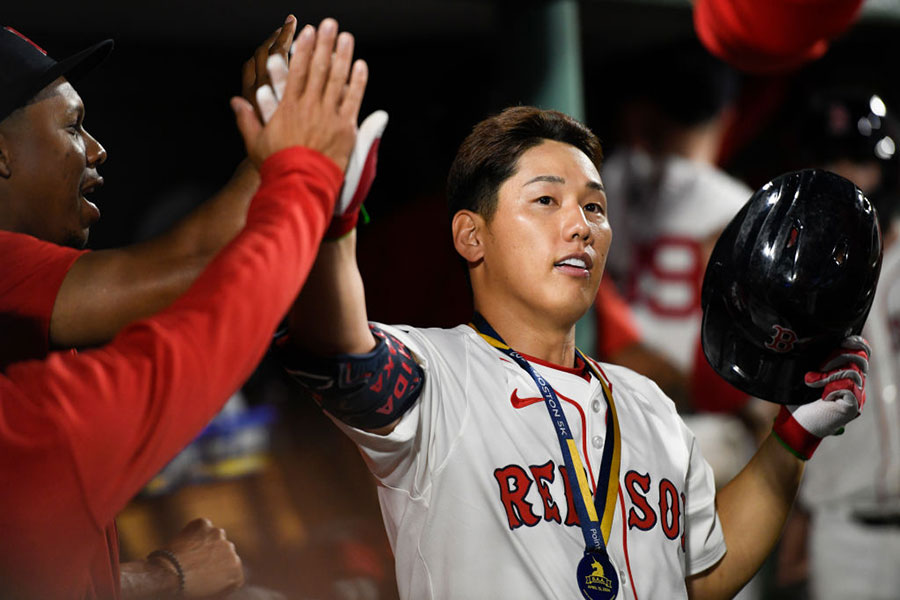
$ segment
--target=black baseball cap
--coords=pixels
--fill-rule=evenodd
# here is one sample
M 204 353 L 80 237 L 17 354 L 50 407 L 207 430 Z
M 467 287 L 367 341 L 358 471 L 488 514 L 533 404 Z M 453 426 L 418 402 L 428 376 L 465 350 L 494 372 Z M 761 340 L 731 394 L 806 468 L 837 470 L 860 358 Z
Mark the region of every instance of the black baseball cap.
M 0 70 L 0 122 L 15 110 L 24 105 L 40 91 L 59 77 L 64 75 L 71 81 L 77 80 L 95 67 L 106 58 L 113 48 L 113 41 L 108 39 L 98 43 L 59 62 L 50 57 L 44 50 L 21 33 L 10 27 L 0 28 L 0 62 L 3 66 Z

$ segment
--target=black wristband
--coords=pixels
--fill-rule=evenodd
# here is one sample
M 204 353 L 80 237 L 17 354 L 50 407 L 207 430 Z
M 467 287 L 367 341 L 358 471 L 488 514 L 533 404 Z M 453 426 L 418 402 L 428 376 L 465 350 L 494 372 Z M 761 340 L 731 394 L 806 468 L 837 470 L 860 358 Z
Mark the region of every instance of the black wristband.
M 171 551 L 163 549 L 159 549 L 148 554 L 147 559 L 160 558 L 170 563 L 175 569 L 177 574 L 179 585 L 178 594 L 179 598 L 183 593 L 185 589 L 185 576 L 183 568 L 175 555 Z

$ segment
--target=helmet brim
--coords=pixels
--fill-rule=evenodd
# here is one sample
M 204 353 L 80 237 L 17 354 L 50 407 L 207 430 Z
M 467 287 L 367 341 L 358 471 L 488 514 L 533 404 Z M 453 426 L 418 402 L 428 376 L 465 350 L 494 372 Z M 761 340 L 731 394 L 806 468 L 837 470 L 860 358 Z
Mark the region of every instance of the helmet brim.
M 704 308 L 701 329 L 701 339 L 704 355 L 713 369 L 733 386 L 749 395 L 779 404 L 805 404 L 820 398 L 820 392 L 804 385 L 804 375 L 821 364 L 825 356 L 793 353 L 785 354 L 748 344 L 747 337 L 738 330 L 734 316 L 730 315 L 725 299 L 719 296 L 709 298 Z

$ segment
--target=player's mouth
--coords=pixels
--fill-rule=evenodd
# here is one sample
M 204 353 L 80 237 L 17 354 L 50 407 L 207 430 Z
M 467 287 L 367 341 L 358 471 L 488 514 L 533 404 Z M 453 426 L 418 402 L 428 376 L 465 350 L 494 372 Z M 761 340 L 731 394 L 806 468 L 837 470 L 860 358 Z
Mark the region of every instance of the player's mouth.
M 87 213 L 87 220 L 90 225 L 96 222 L 100 217 L 100 212 L 97 206 L 86 198 L 87 195 L 92 193 L 104 184 L 103 178 L 99 176 L 89 177 L 83 182 L 80 191 L 81 195 L 81 199 L 85 206 Z
M 554 263 L 554 269 L 559 271 L 564 274 L 575 277 L 586 278 L 590 277 L 590 271 L 593 266 L 593 260 L 588 253 L 577 253 L 568 256 Z

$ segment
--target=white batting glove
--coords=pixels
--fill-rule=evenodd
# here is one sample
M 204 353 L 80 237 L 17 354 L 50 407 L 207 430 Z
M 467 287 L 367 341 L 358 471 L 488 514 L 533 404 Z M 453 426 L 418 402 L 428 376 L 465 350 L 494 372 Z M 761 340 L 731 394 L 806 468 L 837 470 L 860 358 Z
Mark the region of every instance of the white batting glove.
M 381 109 L 369 115 L 360 125 L 355 145 L 350 155 L 341 193 L 336 203 L 333 219 L 325 235 L 325 239 L 337 239 L 345 235 L 356 227 L 361 207 L 370 189 L 375 177 L 378 147 L 382 136 L 388 122 L 388 114 Z M 267 69 L 271 83 L 260 86 L 256 91 L 256 99 L 264 124 L 271 119 L 284 92 L 289 69 L 288 64 L 281 54 L 273 54 L 267 58 Z
M 338 239 L 356 227 L 361 208 L 374 180 L 377 162 L 377 153 L 381 138 L 388 122 L 388 114 L 382 110 L 377 110 L 368 116 L 360 125 L 355 144 L 348 161 L 343 187 L 336 203 L 333 219 L 324 239 Z
M 821 398 L 808 404 L 782 406 L 772 430 L 785 446 L 802 459 L 808 460 L 825 436 L 843 434 L 843 427 L 860 414 L 865 402 L 865 385 L 870 349 L 865 339 L 860 336 L 850 336 L 843 341 L 840 347 L 823 365 L 819 370 L 805 374 L 805 384 L 811 388 L 822 389 Z
M 268 57 L 266 65 L 271 83 L 260 86 L 256 91 L 256 99 L 264 124 L 268 123 L 275 111 L 279 102 L 283 95 L 287 80 L 289 69 L 288 65 L 284 58 L 281 54 L 273 54 Z

